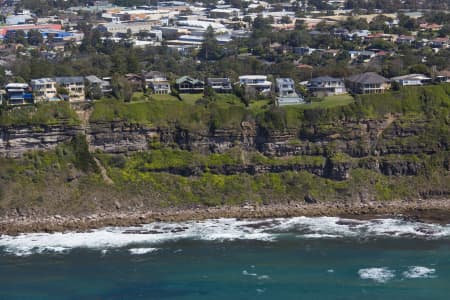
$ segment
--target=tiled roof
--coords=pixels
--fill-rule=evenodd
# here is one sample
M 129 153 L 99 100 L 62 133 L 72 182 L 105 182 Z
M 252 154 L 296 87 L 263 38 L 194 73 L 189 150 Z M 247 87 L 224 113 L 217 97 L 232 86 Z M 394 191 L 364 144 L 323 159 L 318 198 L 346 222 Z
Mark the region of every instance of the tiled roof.
M 366 84 L 379 84 L 388 82 L 390 81 L 386 78 L 374 72 L 369 72 L 365 73 L 354 75 L 348 78 L 348 81 L 357 83 Z

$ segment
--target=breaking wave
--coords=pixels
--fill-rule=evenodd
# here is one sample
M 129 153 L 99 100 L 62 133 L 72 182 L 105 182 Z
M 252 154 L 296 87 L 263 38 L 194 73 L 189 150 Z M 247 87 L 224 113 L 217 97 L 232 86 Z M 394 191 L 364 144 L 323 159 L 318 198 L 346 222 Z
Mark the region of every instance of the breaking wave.
M 160 250 L 157 248 L 132 248 L 128 250 L 130 251 L 129 252 L 134 255 L 141 255 L 146 254 Z
M 434 275 L 436 271 L 435 269 L 421 266 L 411 266 L 407 271 L 403 272 L 403 276 L 406 278 L 414 279 L 419 278 L 435 278 L 436 276 Z
M 383 267 L 378 267 L 376 268 L 371 268 L 359 269 L 358 273 L 361 279 L 370 280 L 372 280 L 379 283 L 384 283 L 395 277 L 395 272 L 387 268 Z
M 333 217 L 298 217 L 294 218 L 284 218 L 253 220 L 221 219 L 173 223 L 159 222 L 133 227 L 110 227 L 87 232 L 39 233 L 24 234 L 17 236 L 0 236 L 0 252 L 20 256 L 43 253 L 65 253 L 74 248 L 84 248 L 100 250 L 105 250 L 117 248 L 125 248 L 136 249 L 143 246 L 152 247 L 159 245 L 165 242 L 185 239 L 215 241 L 250 240 L 257 240 L 270 242 L 287 237 L 301 239 L 321 239 L 383 237 L 399 238 L 408 237 L 427 239 L 435 239 L 450 238 L 450 225 L 427 224 L 396 219 L 379 219 L 363 221 Z

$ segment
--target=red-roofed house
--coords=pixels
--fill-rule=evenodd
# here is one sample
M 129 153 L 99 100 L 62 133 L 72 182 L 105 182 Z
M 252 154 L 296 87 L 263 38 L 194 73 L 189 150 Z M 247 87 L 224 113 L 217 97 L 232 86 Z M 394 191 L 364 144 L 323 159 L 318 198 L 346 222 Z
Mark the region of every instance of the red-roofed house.
M 426 23 L 422 23 L 424 24 L 420 24 L 419 26 L 421 30 L 427 30 L 436 31 L 440 30 L 443 26 L 438 24 L 432 23 L 433 24 Z
M 59 24 L 41 24 L 37 25 L 33 24 L 22 24 L 20 25 L 16 25 L 6 26 L 0 27 L 0 34 L 1 36 L 5 36 L 8 31 L 16 31 L 21 30 L 25 32 L 27 32 L 30 30 L 48 29 L 53 30 L 61 30 L 63 25 Z

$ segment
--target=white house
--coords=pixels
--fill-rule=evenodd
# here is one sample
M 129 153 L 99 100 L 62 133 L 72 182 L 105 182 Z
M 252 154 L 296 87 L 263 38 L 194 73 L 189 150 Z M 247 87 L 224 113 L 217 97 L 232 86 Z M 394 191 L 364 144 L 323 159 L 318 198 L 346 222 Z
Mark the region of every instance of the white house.
M 239 82 L 242 86 L 247 87 L 251 87 L 255 88 L 258 92 L 265 93 L 266 93 L 270 92 L 272 84 L 273 83 L 267 80 L 267 76 L 263 75 L 242 75 L 244 76 L 239 76 Z
M 304 99 L 300 97 L 297 93 L 295 89 L 295 85 L 294 81 L 290 78 L 278 78 L 276 80 L 277 100 L 277 104 L 280 106 L 298 104 L 304 103 Z
M 171 92 L 171 88 L 170 83 L 166 76 L 165 75 L 161 73 L 156 71 L 152 71 L 144 75 L 145 77 L 146 86 L 152 90 L 154 94 L 170 94 Z
M 391 78 L 391 81 L 394 81 L 398 83 L 402 86 L 416 86 L 425 84 L 429 82 L 431 82 L 432 79 L 422 74 L 407 74 L 409 75 L 399 76 Z
M 31 86 L 33 91 L 35 102 L 48 101 L 56 100 L 60 100 L 57 96 L 56 82 L 54 79 L 50 78 L 41 78 L 39 79 L 32 79 L 31 82 Z
M 308 89 L 314 96 L 319 97 L 344 94 L 347 92 L 345 86 L 344 80 L 340 78 L 336 78 L 328 76 L 322 76 L 314 78 L 310 81 L 308 85 Z
M 67 97 L 69 102 L 76 102 L 85 101 L 85 87 L 84 78 L 80 76 L 72 76 L 68 77 L 56 77 L 55 80 L 57 84 L 58 85 L 66 89 L 68 93 Z

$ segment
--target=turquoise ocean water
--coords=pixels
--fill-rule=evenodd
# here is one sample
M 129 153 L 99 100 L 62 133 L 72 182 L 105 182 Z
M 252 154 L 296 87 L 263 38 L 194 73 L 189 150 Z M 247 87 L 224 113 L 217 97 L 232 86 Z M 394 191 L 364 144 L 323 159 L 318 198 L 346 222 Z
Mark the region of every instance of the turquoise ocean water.
M 364 221 L 344 220 L 336 218 L 294 218 L 256 221 L 226 219 L 180 223 L 157 223 L 134 228 L 107 228 L 86 233 L 44 234 L 33 234 L 16 237 L 1 236 L 0 241 L 0 299 L 371 299 L 450 299 L 450 226 L 415 223 L 392 219 Z

